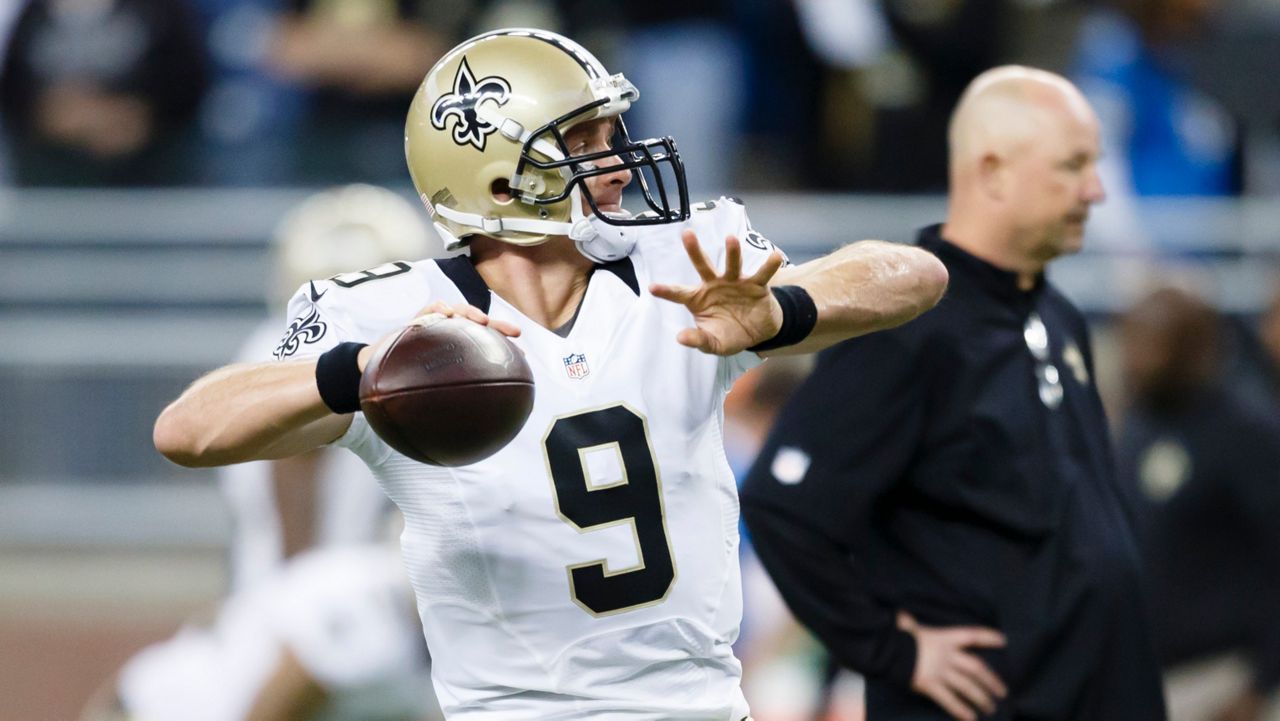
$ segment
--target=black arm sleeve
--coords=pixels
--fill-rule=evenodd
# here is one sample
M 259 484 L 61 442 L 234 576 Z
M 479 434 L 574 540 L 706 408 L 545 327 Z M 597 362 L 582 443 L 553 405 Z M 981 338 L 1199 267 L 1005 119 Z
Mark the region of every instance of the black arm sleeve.
M 901 480 L 920 445 L 926 403 L 925 380 L 920 377 L 920 341 L 906 327 L 844 342 L 821 354 L 814 371 L 780 413 L 774 429 L 743 485 L 741 497 L 750 540 L 798 620 L 812 630 L 841 663 L 866 675 L 909 685 L 915 658 L 914 639 L 896 628 L 896 608 L 874 596 L 867 561 L 875 501 Z
M 744 501 L 742 511 L 753 538 L 757 554 L 791 610 L 823 643 L 829 652 L 840 664 L 873 676 L 886 678 L 909 687 L 915 665 L 916 649 L 914 637 L 896 628 L 893 612 L 871 602 L 863 588 L 859 587 L 856 574 L 849 572 L 850 557 L 834 543 L 783 513 L 767 506 Z

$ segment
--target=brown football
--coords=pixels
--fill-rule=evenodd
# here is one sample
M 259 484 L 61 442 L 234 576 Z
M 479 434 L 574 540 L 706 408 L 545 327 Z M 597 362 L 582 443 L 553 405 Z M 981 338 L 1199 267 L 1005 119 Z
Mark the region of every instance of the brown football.
M 534 385 L 531 371 L 521 352 L 506 337 L 492 329 L 466 319 L 427 316 L 406 327 L 368 361 L 360 383 L 360 405 L 370 425 L 379 436 L 400 453 L 424 463 L 443 466 L 461 466 L 485 459 L 500 450 L 518 434 L 534 406 Z

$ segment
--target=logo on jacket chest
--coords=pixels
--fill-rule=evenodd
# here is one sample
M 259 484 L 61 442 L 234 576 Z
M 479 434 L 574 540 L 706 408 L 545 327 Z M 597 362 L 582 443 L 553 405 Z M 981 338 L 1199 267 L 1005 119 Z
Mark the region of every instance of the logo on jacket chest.
M 1141 489 L 1149 500 L 1156 503 L 1161 503 L 1169 500 L 1179 491 L 1190 477 L 1192 469 L 1192 460 L 1188 451 L 1179 441 L 1169 438 L 1162 438 L 1151 444 L 1140 456 L 1138 473 Z
M 563 358 L 564 367 L 567 375 L 570 379 L 577 380 L 582 379 L 588 376 L 590 371 L 585 354 L 579 353 L 574 354 L 572 353 Z
M 1070 369 L 1075 380 L 1081 385 L 1088 385 L 1090 381 L 1090 376 L 1084 356 L 1080 349 L 1074 341 L 1068 341 L 1067 345 L 1064 347 L 1062 355 L 1065 365 Z

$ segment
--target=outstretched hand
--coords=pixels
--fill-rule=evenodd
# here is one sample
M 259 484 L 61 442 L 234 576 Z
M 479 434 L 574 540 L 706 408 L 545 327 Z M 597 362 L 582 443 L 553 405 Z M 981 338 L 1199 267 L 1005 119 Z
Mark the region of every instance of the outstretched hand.
M 650 285 L 650 292 L 656 297 L 683 305 L 693 314 L 696 327 L 680 330 L 676 342 L 706 353 L 725 356 L 732 355 L 774 337 L 781 327 L 783 316 L 781 307 L 768 288 L 768 282 L 783 264 L 783 256 L 775 249 L 759 269 L 749 277 L 742 277 L 742 254 L 739 240 L 731 235 L 725 239 L 725 269 L 723 275 L 718 275 L 703 252 L 693 231 L 687 230 L 682 235 L 683 245 L 702 282 L 695 286 L 656 284 Z

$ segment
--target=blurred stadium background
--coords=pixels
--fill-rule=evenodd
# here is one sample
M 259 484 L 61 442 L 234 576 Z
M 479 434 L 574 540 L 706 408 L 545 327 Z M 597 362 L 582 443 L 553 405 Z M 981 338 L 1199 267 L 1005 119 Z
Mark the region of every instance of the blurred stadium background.
M 210 473 L 179 469 L 155 454 L 149 436 L 157 412 L 195 377 L 228 361 L 267 311 L 269 239 L 285 211 L 319 188 L 357 181 L 381 184 L 412 198 L 402 158 L 402 115 L 416 82 L 440 52 L 479 29 L 532 23 L 571 34 L 640 86 L 644 98 L 628 117 L 634 135 L 672 134 L 679 142 L 698 196 L 740 195 L 758 228 L 799 261 L 863 236 L 905 241 L 944 213 L 946 115 L 966 82 L 987 66 L 1016 61 L 1056 70 L 1075 78 L 1095 102 L 1106 126 L 1108 203 L 1094 212 L 1085 253 L 1055 265 L 1051 275 L 1096 323 L 1099 383 L 1117 424 L 1126 411 L 1111 321 L 1151 288 L 1172 283 L 1208 299 L 1225 314 L 1232 384 L 1273 407 L 1274 367 L 1256 326 L 1280 284 L 1280 3 L 1275 0 L 657 0 L 624 3 L 528 0 L 0 0 L 0 117 L 5 137 L 0 162 L 0 571 L 0 721 L 69 720 L 127 656 L 217 600 L 226 588 L 227 511 Z M 795 700 L 757 721 L 806 719 L 818 661 L 804 661 L 792 676 L 773 667 L 758 693 Z

